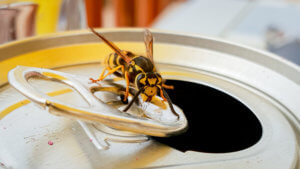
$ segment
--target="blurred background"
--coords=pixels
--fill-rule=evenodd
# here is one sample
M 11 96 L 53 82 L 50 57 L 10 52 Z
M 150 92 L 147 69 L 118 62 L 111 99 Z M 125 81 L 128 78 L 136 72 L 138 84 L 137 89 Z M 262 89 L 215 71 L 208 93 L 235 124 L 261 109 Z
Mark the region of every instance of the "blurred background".
M 48 34 L 49 33 L 83 29 L 90 27 L 104 28 L 121 27 L 146 27 L 185 33 L 190 33 L 232 41 L 237 43 L 272 52 L 297 64 L 300 65 L 300 0 L 196 0 L 0 0 L 0 44 L 32 36 Z

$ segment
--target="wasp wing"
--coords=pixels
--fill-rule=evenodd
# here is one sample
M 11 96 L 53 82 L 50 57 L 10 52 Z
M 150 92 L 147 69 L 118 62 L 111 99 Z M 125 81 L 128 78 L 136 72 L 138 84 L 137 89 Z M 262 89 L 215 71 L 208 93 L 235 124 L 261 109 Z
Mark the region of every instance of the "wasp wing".
M 118 55 L 124 59 L 126 63 L 129 63 L 131 61 L 130 57 L 129 57 L 125 54 L 113 43 L 108 40 L 100 34 L 97 32 L 92 28 L 90 28 L 93 33 L 101 39 L 109 46 L 112 48 L 110 49 L 113 49 Z
M 150 59 L 153 64 L 154 64 L 153 55 L 153 37 L 151 32 L 147 29 L 145 29 L 144 36 L 144 40 L 146 48 L 147 57 Z

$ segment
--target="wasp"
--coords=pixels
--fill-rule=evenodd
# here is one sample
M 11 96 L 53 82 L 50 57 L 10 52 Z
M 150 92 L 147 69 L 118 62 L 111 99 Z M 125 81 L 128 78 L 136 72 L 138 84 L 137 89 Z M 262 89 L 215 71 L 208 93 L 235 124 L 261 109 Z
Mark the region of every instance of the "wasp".
M 108 40 L 103 36 L 92 28 L 90 28 L 93 33 L 97 36 L 114 51 L 114 52 L 105 57 L 104 61 L 105 67 L 100 75 L 98 79 L 89 78 L 94 83 L 104 80 L 109 75 L 113 74 L 120 78 L 125 79 L 126 83 L 126 88 L 123 100 L 125 102 L 127 101 L 129 94 L 129 87 L 133 86 L 137 91 L 130 102 L 123 111 L 126 112 L 132 105 L 140 94 L 144 102 L 158 103 L 157 95 L 161 96 L 163 102 L 167 101 L 170 108 L 173 114 L 179 118 L 179 116 L 174 109 L 170 98 L 164 88 L 169 89 L 173 89 L 173 86 L 169 86 L 164 84 L 164 80 L 160 74 L 158 73 L 154 63 L 153 56 L 153 37 L 151 32 L 147 29 L 145 29 L 144 34 L 144 41 L 146 48 L 146 56 L 142 56 L 136 55 L 129 51 L 119 49 L 115 44 Z

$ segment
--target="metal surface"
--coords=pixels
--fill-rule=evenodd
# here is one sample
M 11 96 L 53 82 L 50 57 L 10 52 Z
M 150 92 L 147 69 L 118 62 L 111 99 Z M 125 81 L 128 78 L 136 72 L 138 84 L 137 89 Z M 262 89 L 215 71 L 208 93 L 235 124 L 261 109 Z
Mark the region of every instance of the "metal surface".
M 89 32 L 73 32 L 53 35 L 41 38 L 34 38 L 20 42 L 11 43 L 0 47 L 0 65 L 1 69 L 0 110 L 0 161 L 6 166 L 14 168 L 73 168 L 141 168 L 150 167 L 173 168 L 265 168 L 280 169 L 299 168 L 300 120 L 300 107 L 299 103 L 300 89 L 300 69 L 295 65 L 270 54 L 230 43 L 203 37 L 158 31 L 152 30 L 155 39 L 154 46 L 154 55 L 155 61 L 164 78 L 189 81 L 210 86 L 226 93 L 237 99 L 249 108 L 260 121 L 263 129 L 263 134 L 260 140 L 254 145 L 246 149 L 229 153 L 207 153 L 190 151 L 182 152 L 152 140 L 142 143 L 111 143 L 111 149 L 101 152 L 97 151 L 80 128 L 79 124 L 75 121 L 50 115 L 23 100 L 26 99 L 6 84 L 8 71 L 18 65 L 22 65 L 55 69 L 64 72 L 87 77 L 96 77 L 101 70 L 101 66 L 97 63 L 111 52 L 108 48 Z M 143 30 L 137 29 L 116 29 L 112 30 L 99 30 L 109 39 L 115 42 L 122 49 L 131 50 L 138 54 L 144 54 L 145 50 L 143 42 Z M 79 105 L 84 103 L 77 98 L 67 93 L 54 97 L 68 102 L 70 98 Z M 47 83 L 48 88 L 42 90 L 48 92 L 59 90 Z M 44 82 L 36 83 L 36 87 L 45 86 Z M 46 143 L 50 140 L 55 141 L 52 147 Z

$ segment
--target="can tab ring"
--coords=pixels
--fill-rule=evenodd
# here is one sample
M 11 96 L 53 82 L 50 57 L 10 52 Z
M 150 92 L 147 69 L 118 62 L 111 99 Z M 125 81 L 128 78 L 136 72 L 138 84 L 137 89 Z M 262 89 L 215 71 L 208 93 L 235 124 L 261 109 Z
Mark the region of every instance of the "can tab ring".
M 95 84 L 89 84 L 89 78 L 47 69 L 37 68 L 33 67 L 17 66 L 8 73 L 8 80 L 11 86 L 30 100 L 54 115 L 67 116 L 76 119 L 87 135 L 99 151 L 109 149 L 109 145 L 108 141 L 134 143 L 147 141 L 150 138 L 147 136 L 152 136 L 165 137 L 183 132 L 187 126 L 187 120 L 181 109 L 174 105 L 174 107 L 179 116 L 178 120 L 171 112 L 171 110 L 167 110 L 163 112 L 167 114 L 171 117 L 164 120 L 160 118 L 151 118 L 143 116 L 136 116 L 134 110 L 129 113 L 124 113 L 117 108 L 107 104 L 94 95 Z M 82 97 L 89 105 L 88 107 L 82 107 L 75 105 L 68 104 L 47 95 L 41 92 L 31 85 L 28 81 L 31 78 L 39 78 L 59 82 L 67 85 L 79 93 Z

